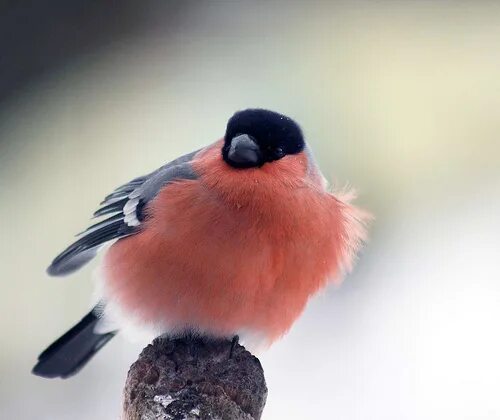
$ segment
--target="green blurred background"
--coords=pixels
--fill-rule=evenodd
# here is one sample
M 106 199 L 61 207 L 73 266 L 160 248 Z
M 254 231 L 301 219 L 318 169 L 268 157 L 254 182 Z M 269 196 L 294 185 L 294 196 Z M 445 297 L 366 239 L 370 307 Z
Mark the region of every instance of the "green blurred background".
M 370 237 L 356 268 L 340 288 L 328 290 L 312 302 L 289 335 L 261 356 L 270 389 L 264 419 L 500 419 L 500 336 L 500 265 L 500 3 L 495 1 L 355 1 L 348 2 L 246 1 L 126 1 L 120 2 L 77 1 L 5 2 L 0 6 L 0 270 L 1 284 L 0 419 L 119 419 L 122 388 L 128 368 L 144 344 L 115 339 L 78 376 L 66 381 L 48 381 L 29 375 L 38 352 L 85 314 L 92 296 L 91 266 L 63 280 L 48 277 L 43 270 L 83 227 L 100 200 L 117 185 L 222 136 L 226 121 L 236 109 L 265 107 L 290 115 L 301 124 L 327 178 L 335 185 L 353 184 L 360 192 L 359 204 L 376 214 Z

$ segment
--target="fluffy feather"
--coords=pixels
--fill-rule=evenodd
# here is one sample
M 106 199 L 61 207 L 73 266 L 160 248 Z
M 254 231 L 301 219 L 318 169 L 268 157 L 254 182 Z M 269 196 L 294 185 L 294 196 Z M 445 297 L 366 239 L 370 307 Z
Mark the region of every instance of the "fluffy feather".
M 106 256 L 104 263 L 105 280 L 104 291 L 106 300 L 117 307 L 138 325 L 151 325 L 160 330 L 178 331 L 193 330 L 212 335 L 230 335 L 243 330 L 266 337 L 267 342 L 271 342 L 285 333 L 302 311 L 309 297 L 326 285 L 329 279 L 339 278 L 344 270 L 350 269 L 355 254 L 365 237 L 364 224 L 368 216 L 348 202 L 351 196 L 336 197 L 326 191 L 317 170 L 310 170 L 307 154 L 300 153 L 258 168 L 239 170 L 226 165 L 220 157 L 221 141 L 197 155 L 192 164 L 199 178 L 173 183 L 163 189 L 148 208 L 149 217 L 142 232 L 113 244 Z

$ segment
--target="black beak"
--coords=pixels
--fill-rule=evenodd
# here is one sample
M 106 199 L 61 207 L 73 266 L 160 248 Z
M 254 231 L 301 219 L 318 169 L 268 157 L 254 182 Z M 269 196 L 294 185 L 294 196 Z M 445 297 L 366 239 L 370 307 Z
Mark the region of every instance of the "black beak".
M 229 161 L 236 167 L 245 168 L 259 166 L 262 158 L 262 154 L 258 145 L 252 137 L 246 134 L 241 134 L 231 139 L 230 146 L 227 157 Z

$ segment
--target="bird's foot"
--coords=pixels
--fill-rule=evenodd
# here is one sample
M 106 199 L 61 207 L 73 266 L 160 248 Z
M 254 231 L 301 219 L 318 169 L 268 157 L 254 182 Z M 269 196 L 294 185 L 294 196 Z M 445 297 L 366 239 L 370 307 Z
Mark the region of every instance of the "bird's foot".
M 239 341 L 239 337 L 240 336 L 236 335 L 232 338 L 231 344 L 229 356 L 229 360 L 230 359 L 234 356 L 233 355 L 235 348 Z

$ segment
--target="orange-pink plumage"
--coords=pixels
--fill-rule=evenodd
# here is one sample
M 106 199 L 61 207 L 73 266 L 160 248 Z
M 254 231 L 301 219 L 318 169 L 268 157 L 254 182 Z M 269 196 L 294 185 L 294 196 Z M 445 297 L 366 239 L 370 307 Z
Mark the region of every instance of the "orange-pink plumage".
M 127 313 L 135 314 L 137 323 L 144 322 L 176 330 L 191 329 L 210 334 L 230 336 L 243 330 L 261 335 L 271 342 L 286 332 L 302 311 L 309 297 L 325 285 L 328 280 L 337 278 L 342 267 L 348 265 L 356 243 L 362 239 L 361 219 L 353 207 L 340 201 L 323 189 L 314 172 L 308 177 L 308 160 L 305 153 L 285 157 L 272 165 L 242 171 L 226 165 L 220 156 L 222 142 L 218 142 L 198 156 L 192 163 L 200 179 L 174 183 L 163 190 L 149 209 L 150 218 L 145 229 L 140 233 L 115 243 L 105 257 L 105 278 L 107 294 Z
M 350 204 L 351 193 L 336 196 L 326 189 L 326 183 L 305 142 L 300 127 L 290 118 L 267 110 L 251 109 L 236 113 L 229 121 L 223 138 L 202 150 L 185 155 L 144 176 L 136 178 L 116 189 L 105 198 L 95 216 L 107 216 L 81 234 L 80 238 L 55 258 L 48 270 L 50 275 L 67 275 L 80 268 L 93 258 L 102 245 L 114 241 L 104 256 L 101 273 L 100 303 L 76 325 L 41 354 L 33 373 L 48 377 L 67 377 L 77 372 L 118 330 L 133 327 L 161 334 L 196 334 L 230 337 L 236 335 L 267 345 L 287 332 L 304 308 L 309 298 L 329 282 L 341 279 L 342 272 L 351 268 L 353 258 L 365 236 L 364 224 L 368 215 Z

